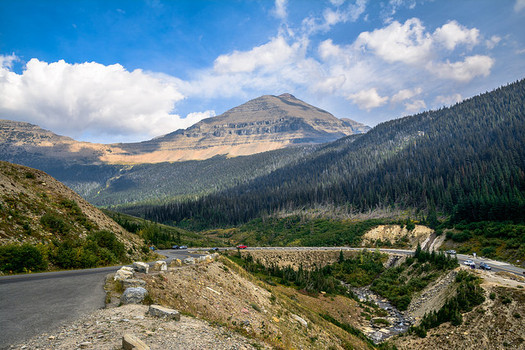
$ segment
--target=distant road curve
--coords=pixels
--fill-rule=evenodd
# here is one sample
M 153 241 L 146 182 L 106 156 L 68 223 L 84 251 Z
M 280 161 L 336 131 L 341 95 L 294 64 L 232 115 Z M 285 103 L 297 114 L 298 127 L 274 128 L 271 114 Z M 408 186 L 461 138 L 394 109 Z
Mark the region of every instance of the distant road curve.
M 473 260 L 478 267 L 480 262 L 484 262 L 491 267 L 493 272 L 503 271 L 519 275 L 525 277 L 525 269 L 503 262 L 461 254 L 456 254 L 459 263 L 462 264 L 467 260 Z M 364 248 L 342 247 L 247 247 L 246 251 L 269 250 L 277 251 L 282 250 L 295 250 L 299 251 L 318 250 L 333 250 L 337 251 L 341 250 L 358 251 L 367 249 L 370 250 L 375 250 L 378 248 Z M 413 255 L 415 250 L 397 249 L 392 249 L 380 248 L 379 251 L 390 254 L 399 255 Z M 192 251 L 207 250 L 211 248 L 199 248 L 197 249 L 189 249 Z M 221 250 L 235 250 L 235 247 L 230 247 L 228 248 L 218 248 Z

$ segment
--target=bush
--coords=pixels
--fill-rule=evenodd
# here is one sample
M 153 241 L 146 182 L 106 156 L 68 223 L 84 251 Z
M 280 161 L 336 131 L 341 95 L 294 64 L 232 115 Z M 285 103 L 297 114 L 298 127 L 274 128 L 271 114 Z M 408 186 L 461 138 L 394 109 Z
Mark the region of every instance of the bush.
M 11 273 L 12 272 L 17 273 L 31 271 L 39 271 L 47 269 L 47 264 L 41 251 L 35 246 L 26 243 L 22 245 L 16 245 L 12 244 L 4 246 L 0 246 L 0 270 L 7 273 Z
M 48 230 L 53 233 L 61 234 L 61 235 L 65 234 L 69 232 L 69 227 L 63 220 L 63 219 L 54 214 L 50 213 L 46 213 L 41 217 L 40 221 L 44 229 Z

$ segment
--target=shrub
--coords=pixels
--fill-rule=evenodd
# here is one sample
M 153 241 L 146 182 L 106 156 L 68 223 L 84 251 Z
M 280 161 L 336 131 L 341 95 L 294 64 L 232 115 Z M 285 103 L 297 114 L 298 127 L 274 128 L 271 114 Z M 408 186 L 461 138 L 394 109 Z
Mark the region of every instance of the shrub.
M 65 234 L 70 231 L 69 230 L 69 226 L 65 223 L 63 219 L 56 215 L 51 213 L 46 213 L 41 217 L 40 221 L 43 227 L 51 232 L 59 234 Z
M 16 273 L 30 271 L 39 271 L 47 268 L 47 264 L 41 251 L 33 245 L 27 243 L 22 245 L 16 245 L 12 244 L 4 246 L 0 246 L 0 270 L 7 273 L 12 272 Z

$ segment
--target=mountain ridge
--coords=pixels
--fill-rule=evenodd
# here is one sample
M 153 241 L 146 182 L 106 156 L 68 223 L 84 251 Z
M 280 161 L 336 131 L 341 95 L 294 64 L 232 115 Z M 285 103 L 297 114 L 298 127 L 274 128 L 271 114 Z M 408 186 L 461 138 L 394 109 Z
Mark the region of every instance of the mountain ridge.
M 235 156 L 259 153 L 297 145 L 325 143 L 352 134 L 365 132 L 370 128 L 358 122 L 338 119 L 326 111 L 306 103 L 289 94 L 283 94 L 278 96 L 266 95 L 249 101 L 231 109 L 218 116 L 205 119 L 185 129 L 180 129 L 144 142 L 103 144 L 76 141 L 69 137 L 59 135 L 29 123 L 0 120 L 0 137 L 3 160 L 14 161 L 17 155 L 32 154 L 41 158 L 64 159 L 76 163 L 91 164 L 100 162 L 108 164 L 137 164 L 209 159 L 217 155 Z

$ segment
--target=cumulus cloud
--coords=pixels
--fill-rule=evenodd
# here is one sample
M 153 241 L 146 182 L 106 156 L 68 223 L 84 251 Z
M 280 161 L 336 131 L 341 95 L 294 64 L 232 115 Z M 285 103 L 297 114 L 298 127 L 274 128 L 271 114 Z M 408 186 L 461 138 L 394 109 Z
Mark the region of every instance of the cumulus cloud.
M 520 12 L 521 10 L 525 9 L 525 0 L 516 0 L 514 7 L 514 11 L 516 12 Z
M 413 97 L 422 93 L 422 89 L 423 88 L 420 87 L 413 89 L 403 89 L 398 92 L 394 95 L 392 96 L 391 101 L 393 103 L 398 103 L 412 98 Z
M 116 64 L 107 66 L 96 63 L 69 64 L 62 60 L 50 63 L 34 59 L 29 60 L 21 74 L 14 73 L 6 63 L 15 58 L 3 56 L 1 60 L 3 65 L 0 71 L 0 114 L 6 118 L 34 123 L 60 133 L 79 138 L 84 134 L 97 135 L 127 135 L 138 140 L 167 133 L 187 125 L 187 120 L 171 113 L 176 103 L 184 98 L 172 83 L 152 74 L 141 70 L 127 71 L 123 66 Z
M 287 62 L 301 49 L 301 45 L 298 41 L 290 46 L 283 37 L 279 36 L 267 43 L 260 46 L 255 47 L 249 51 L 235 51 L 229 54 L 222 55 L 217 58 L 214 63 L 214 70 L 218 73 L 222 74 L 235 73 L 248 73 L 262 67 L 267 67 L 274 68 Z
M 464 44 L 471 48 L 479 43 L 479 30 L 476 28 L 469 29 L 459 24 L 455 21 L 450 21 L 441 27 L 436 29 L 433 36 L 436 41 L 442 44 L 445 48 L 449 50 L 453 50 L 457 45 Z
M 349 95 L 348 98 L 349 99 L 356 104 L 357 104 L 360 109 L 365 109 L 369 112 L 371 109 L 379 107 L 387 103 L 389 97 L 381 97 L 378 93 L 376 88 L 371 88 L 367 90 L 362 90 L 357 93 Z
M 447 60 L 446 62 L 434 63 L 429 64 L 428 68 L 441 78 L 451 79 L 460 82 L 468 82 L 478 76 L 488 76 L 495 60 L 491 57 L 480 55 L 466 57 L 463 61 L 454 62 L 452 63 Z
M 368 32 L 361 33 L 356 41 L 356 45 L 363 51 L 369 50 L 388 62 L 402 62 L 410 64 L 425 62 L 430 58 L 431 54 L 432 38 L 426 31 L 420 20 L 416 18 L 408 19 L 404 24 L 395 21 L 383 28 Z

